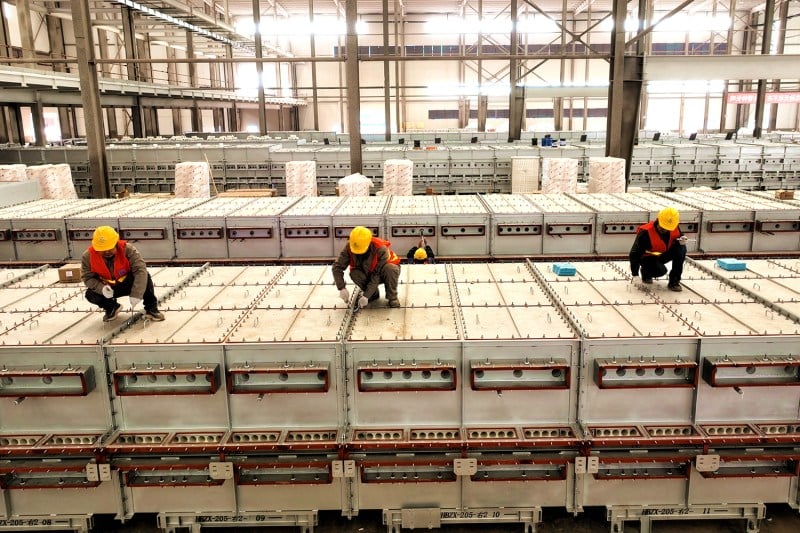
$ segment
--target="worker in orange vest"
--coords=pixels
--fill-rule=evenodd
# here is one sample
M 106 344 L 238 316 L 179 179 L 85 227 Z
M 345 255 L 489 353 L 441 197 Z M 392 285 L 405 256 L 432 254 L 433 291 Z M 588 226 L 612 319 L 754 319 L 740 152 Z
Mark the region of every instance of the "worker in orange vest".
M 409 264 L 433 264 L 435 261 L 435 256 L 432 248 L 427 243 L 424 237 L 421 237 L 418 246 L 415 246 L 409 249 L 406 256 L 408 260 Z
M 344 278 L 344 270 L 349 268 L 350 277 L 354 284 L 360 288 L 362 293 L 357 302 L 358 308 L 363 308 L 380 297 L 379 290 L 379 285 L 384 283 L 386 296 L 389 306 L 395 308 L 400 307 L 400 302 L 398 298 L 398 287 L 401 259 L 391 250 L 389 242 L 374 236 L 371 230 L 362 226 L 357 226 L 350 232 L 348 245 L 344 246 L 332 267 L 333 277 L 341 298 L 348 304 L 350 298 Z
M 116 299 L 125 296 L 129 297 L 132 310 L 143 301 L 145 312 L 145 317 L 153 321 L 164 321 L 164 315 L 158 309 L 158 301 L 155 295 L 153 282 L 148 272 L 144 261 L 136 248 L 124 240 L 120 240 L 117 232 L 111 226 L 99 226 L 94 231 L 91 246 L 82 254 L 81 272 L 82 280 L 87 288 L 85 296 L 88 301 L 102 308 L 105 312 L 103 322 L 110 322 L 118 316 L 123 306 Z
M 666 207 L 660 211 L 656 219 L 639 227 L 632 247 L 630 251 L 629 258 L 633 284 L 641 288 L 645 284 L 653 284 L 653 279 L 663 276 L 667 273 L 666 263 L 672 263 L 668 279 L 668 288 L 673 291 L 682 292 L 681 279 L 686 253 L 686 244 L 687 239 L 681 232 L 678 226 L 680 218 L 678 210 L 673 207 Z M 638 276 L 641 268 L 641 278 Z

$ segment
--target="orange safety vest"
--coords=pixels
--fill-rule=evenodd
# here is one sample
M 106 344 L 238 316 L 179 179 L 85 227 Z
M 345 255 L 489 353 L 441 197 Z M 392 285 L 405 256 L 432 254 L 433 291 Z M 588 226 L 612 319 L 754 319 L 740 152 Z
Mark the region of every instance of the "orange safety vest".
M 668 243 L 666 245 L 655 227 L 654 221 L 651 221 L 638 228 L 637 233 L 643 231 L 647 231 L 649 235 L 651 245 L 650 250 L 645 251 L 645 255 L 655 255 L 651 252 L 656 252 L 656 256 L 665 253 L 673 244 L 676 239 L 680 236 L 680 232 L 677 226 L 674 230 L 670 231 Z
M 376 248 L 385 247 L 389 250 L 389 258 L 386 263 L 393 264 L 400 264 L 401 260 L 390 248 L 391 244 L 390 242 L 376 237 L 372 237 L 371 242 Z M 368 272 L 370 273 L 374 271 L 377 265 L 378 259 L 378 254 L 375 253 Z M 355 259 L 354 254 L 350 251 L 350 270 L 355 269 Z
M 89 246 L 90 265 L 91 271 L 95 273 L 107 284 L 112 285 L 122 282 L 130 272 L 131 266 L 129 261 L 125 254 L 126 240 L 119 240 L 116 246 L 117 250 L 114 260 L 114 273 L 110 272 L 104 259 L 100 253 L 96 251 L 93 247 Z

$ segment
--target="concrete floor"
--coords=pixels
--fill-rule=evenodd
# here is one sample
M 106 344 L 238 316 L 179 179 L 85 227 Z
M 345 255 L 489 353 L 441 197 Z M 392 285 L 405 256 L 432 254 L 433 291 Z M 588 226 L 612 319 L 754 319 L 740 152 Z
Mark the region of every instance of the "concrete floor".
M 537 529 L 537 533 L 607 533 L 611 530 L 603 508 L 590 508 L 576 517 L 562 510 L 545 510 L 542 523 Z M 320 512 L 318 525 L 313 533 L 386 533 L 386 527 L 382 525 L 381 512 L 365 511 L 351 521 L 333 512 Z M 685 521 L 665 521 L 653 522 L 652 533 L 745 533 L 745 524 L 743 520 L 689 520 Z M 800 514 L 786 505 L 769 505 L 766 518 L 762 521 L 760 532 L 765 533 L 800 533 Z M 124 525 L 102 516 L 96 520 L 93 532 L 114 533 L 158 533 L 155 515 L 139 515 Z M 468 525 L 446 525 L 441 528 L 440 533 L 523 533 L 523 525 L 509 524 L 472 524 Z M 282 527 L 254 528 L 209 528 L 205 530 L 214 533 L 297 533 L 300 529 Z M 637 522 L 627 522 L 625 533 L 639 532 L 639 526 Z

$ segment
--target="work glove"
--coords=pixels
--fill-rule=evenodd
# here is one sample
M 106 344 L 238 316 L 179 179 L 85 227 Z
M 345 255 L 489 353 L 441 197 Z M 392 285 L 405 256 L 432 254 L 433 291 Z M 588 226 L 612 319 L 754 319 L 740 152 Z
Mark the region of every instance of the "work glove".
M 129 298 L 131 306 L 131 308 L 134 308 L 140 304 L 142 300 L 141 298 L 138 298 L 131 296 Z
M 631 279 L 631 283 L 634 287 L 638 289 L 642 289 L 643 287 L 643 283 L 639 275 L 633 275 Z
M 677 239 L 677 242 L 685 246 L 688 241 L 688 239 L 684 234 Z
M 369 302 L 368 303 L 368 299 L 364 296 L 363 295 L 359 298 L 358 303 L 359 308 L 363 308 L 367 306 Z
M 113 297 L 114 293 L 113 289 L 111 286 L 107 285 L 103 285 L 102 291 L 101 291 L 104 297 L 109 299 Z
M 339 295 L 342 300 L 346 303 L 349 301 L 349 294 L 347 289 L 345 288 L 344 288 L 339 291 Z

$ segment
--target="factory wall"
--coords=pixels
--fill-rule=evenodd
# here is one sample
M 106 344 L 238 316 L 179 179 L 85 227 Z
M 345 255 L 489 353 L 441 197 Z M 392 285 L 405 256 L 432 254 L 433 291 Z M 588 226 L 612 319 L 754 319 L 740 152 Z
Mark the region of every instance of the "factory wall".
M 392 131 L 419 129 L 447 129 L 457 127 L 457 120 L 450 118 L 431 118 L 432 112 L 456 110 L 461 97 L 469 97 L 471 110 L 476 112 L 478 88 L 477 61 L 422 60 L 400 62 L 398 81 L 394 62 L 390 63 L 389 81 L 392 94 Z M 665 91 L 647 87 L 648 93 L 645 128 L 688 132 L 705 129 L 717 130 L 722 107 L 721 87 L 694 93 L 692 88 L 676 86 L 673 91 Z M 390 46 L 396 46 L 395 31 L 402 35 L 400 45 L 432 47 L 424 54 L 451 53 L 440 48 L 444 46 L 461 46 L 463 51 L 473 54 L 478 35 L 429 33 L 431 27 L 457 29 L 460 18 L 452 17 L 436 22 L 431 17 L 410 14 L 397 24 L 389 20 Z M 319 62 L 317 66 L 318 128 L 322 130 L 346 130 L 346 100 L 340 84 L 346 84 L 342 65 L 336 62 Z M 552 98 L 536 98 L 535 86 L 562 84 L 561 59 L 545 60 L 525 77 L 529 88 L 525 107 L 536 112 L 522 124 L 526 131 L 545 131 L 553 128 L 554 120 L 544 111 L 553 108 Z M 377 61 L 361 61 L 361 124 L 369 131 L 384 131 L 384 63 Z M 264 67 L 264 84 L 270 96 L 296 96 L 310 100 L 312 96 L 311 64 L 281 65 L 266 63 Z M 721 48 L 716 53 L 725 53 L 726 32 L 666 32 L 656 30 L 652 35 L 651 54 L 678 53 L 707 53 L 702 46 L 712 41 Z M 507 113 L 508 89 L 502 81 L 508 67 L 508 60 L 483 60 L 481 84 L 489 99 L 488 130 L 507 130 L 507 119 L 493 116 L 492 110 Z M 599 59 L 572 59 L 565 62 L 563 84 L 603 84 L 608 80 L 608 63 Z M 582 98 L 564 98 L 565 118 L 570 116 L 570 107 L 575 109 L 570 129 L 603 130 L 606 118 L 596 113 L 589 117 L 581 117 L 584 107 L 603 108 L 606 104 L 602 98 L 584 102 Z M 358 38 L 362 54 L 382 54 L 383 41 L 381 17 L 380 13 L 361 16 L 368 30 Z M 560 35 L 550 29 L 519 34 L 519 43 L 532 51 L 556 51 L 561 41 Z M 265 36 L 265 43 L 300 56 L 311 55 L 311 39 L 307 36 Z M 784 54 L 800 54 L 800 6 L 791 2 L 785 35 Z M 95 37 L 98 57 L 101 44 L 106 47 L 108 57 L 125 57 L 121 35 L 99 26 Z M 601 24 L 583 36 L 576 50 L 607 49 L 610 36 L 609 29 Z M 337 35 L 315 36 L 315 55 L 325 57 L 342 53 L 345 37 Z M 791 129 L 797 126 L 800 107 L 796 104 L 779 104 L 777 129 Z M 235 64 L 236 89 L 255 90 L 255 64 Z M 33 12 L 35 47 L 40 54 L 50 51 L 44 16 Z M 21 41 L 16 6 L 4 3 L 10 45 L 20 47 Z M 148 43 L 150 56 L 155 60 L 171 57 L 184 58 L 187 52 L 178 48 L 170 49 L 156 41 Z M 155 63 L 146 68 L 156 83 L 168 83 L 167 63 Z M 211 87 L 210 63 L 196 63 L 197 86 Z M 61 19 L 67 56 L 75 55 L 74 38 L 70 21 Z M 484 46 L 507 47 L 509 35 L 498 29 L 483 41 Z M 308 107 L 299 109 L 300 129 L 314 129 L 313 108 Z M 742 17 L 737 17 L 734 42 L 726 46 L 732 54 L 741 54 Z M 171 113 L 159 113 L 159 131 L 165 134 L 175 133 Z M 117 118 L 120 135 L 132 135 L 128 114 L 118 109 Z M 176 64 L 175 69 L 179 86 L 190 86 L 188 64 Z M 257 113 L 243 112 L 241 129 L 257 127 Z M 127 74 L 124 65 L 108 65 L 106 75 L 125 78 Z M 735 108 L 728 107 L 725 129 L 737 127 Z M 575 21 L 569 29 L 579 35 L 587 29 L 586 21 Z M 781 90 L 792 90 L 798 79 L 784 78 Z M 212 115 L 204 113 L 203 130 L 213 130 Z M 520 19 L 535 15 L 532 9 L 520 6 Z M 745 84 L 733 84 L 730 91 L 756 89 Z M 664 44 L 686 43 L 682 50 L 673 51 Z M 748 123 L 738 125 L 751 130 L 754 112 L 750 108 Z M 708 75 L 719 80 L 725 76 L 722 71 Z M 290 71 L 296 72 L 296 87 L 292 87 Z M 189 114 L 181 111 L 188 132 Z M 78 135 L 84 134 L 82 120 L 78 120 Z M 399 117 L 395 101 L 399 97 L 402 101 Z M 33 141 L 32 129 L 26 128 L 26 137 Z M 708 107 L 708 124 L 701 123 Z M 766 117 L 772 112 L 772 106 L 767 106 Z M 491 84 L 494 78 L 502 80 L 496 85 Z M 468 126 L 477 126 L 474 118 Z

